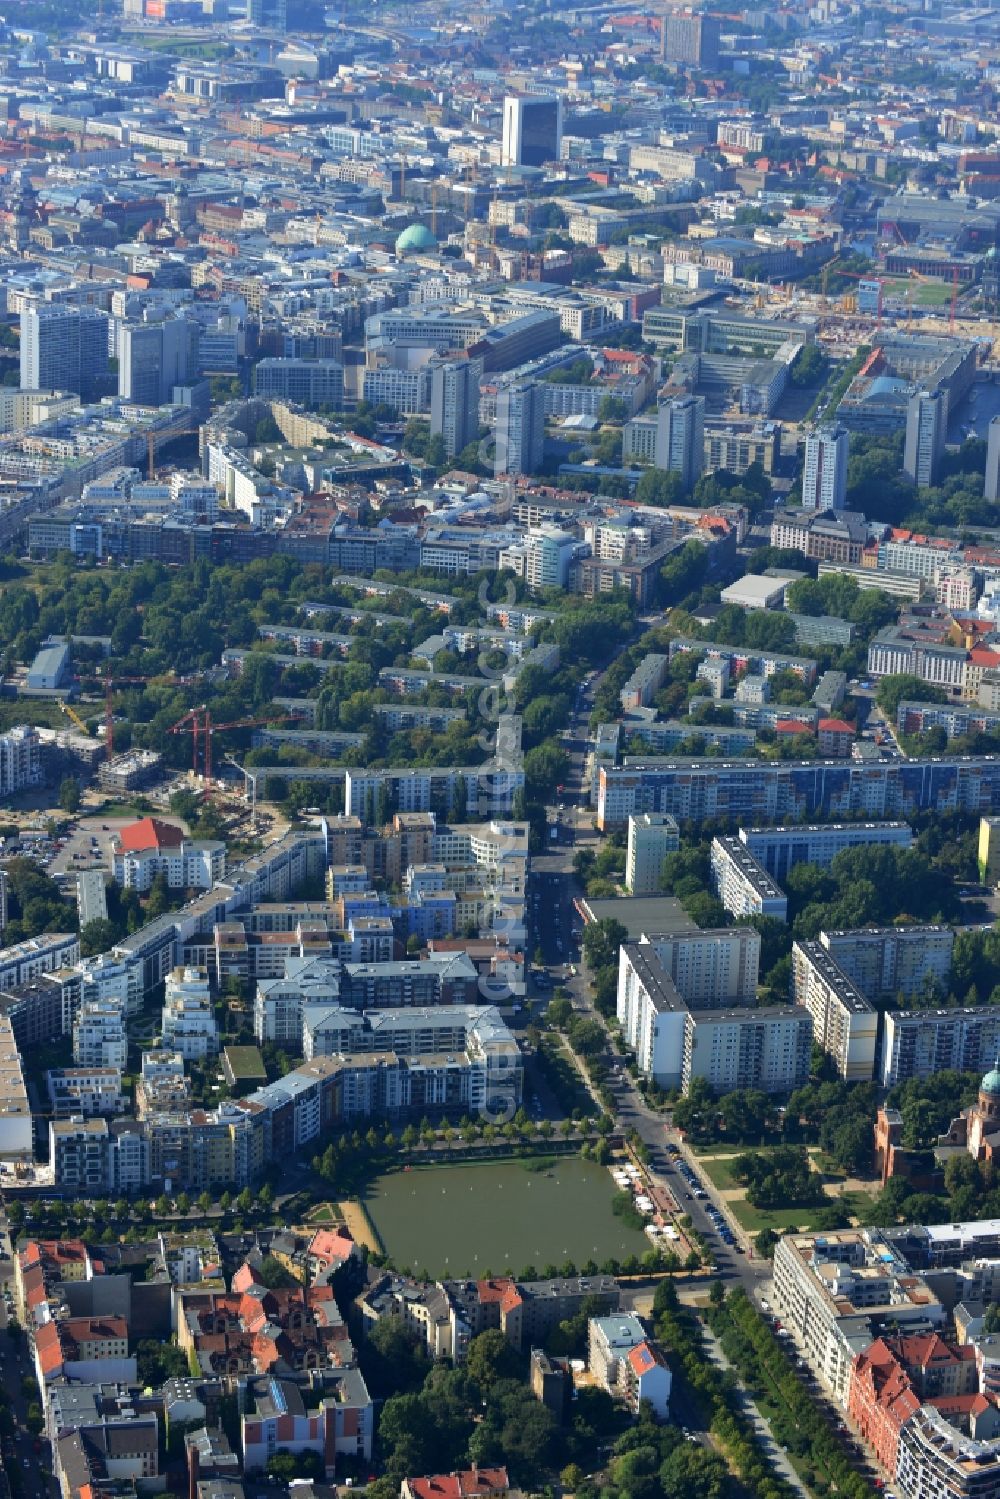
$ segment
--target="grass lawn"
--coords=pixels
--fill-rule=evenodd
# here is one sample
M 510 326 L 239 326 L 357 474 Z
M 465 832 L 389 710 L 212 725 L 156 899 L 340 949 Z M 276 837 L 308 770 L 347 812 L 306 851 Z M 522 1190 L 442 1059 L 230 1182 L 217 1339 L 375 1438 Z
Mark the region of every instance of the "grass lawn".
M 707 1157 L 699 1162 L 700 1168 L 709 1179 L 713 1185 L 721 1190 L 739 1189 L 741 1185 L 733 1175 L 732 1166 L 736 1157 L 729 1158 L 717 1157 Z
M 768 1210 L 754 1208 L 744 1200 L 731 1200 L 728 1204 L 729 1211 L 746 1230 L 754 1233 L 763 1228 L 778 1230 L 795 1229 L 809 1230 L 816 1214 L 821 1211 L 824 1204 Z
M 935 308 L 949 304 L 952 294 L 951 282 L 917 281 L 911 278 L 899 278 L 883 280 L 883 298 L 898 298 L 905 301 L 912 291 L 912 305 L 916 308 Z M 960 293 L 966 288 L 959 286 Z
M 339 1224 L 344 1221 L 342 1212 L 338 1205 L 330 1202 L 324 1202 L 317 1205 L 311 1209 L 307 1215 L 307 1220 L 312 1223 L 329 1224 Z
M 134 804 L 127 802 L 109 802 L 96 811 L 86 809 L 84 815 L 92 817 L 104 817 L 110 819 L 140 818 L 151 815 L 152 811 L 144 811 L 137 808 Z

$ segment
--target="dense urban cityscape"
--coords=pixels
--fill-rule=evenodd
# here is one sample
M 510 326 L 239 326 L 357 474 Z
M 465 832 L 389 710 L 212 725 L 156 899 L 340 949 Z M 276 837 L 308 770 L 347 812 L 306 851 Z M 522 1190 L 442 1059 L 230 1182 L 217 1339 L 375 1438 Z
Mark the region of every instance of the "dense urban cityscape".
M 17 0 L 0 15 L 0 1499 L 348 1499 L 1000 1499 L 1000 10 L 951 4 L 825 0 L 722 12 L 705 2 L 478 7 L 245 0 Z

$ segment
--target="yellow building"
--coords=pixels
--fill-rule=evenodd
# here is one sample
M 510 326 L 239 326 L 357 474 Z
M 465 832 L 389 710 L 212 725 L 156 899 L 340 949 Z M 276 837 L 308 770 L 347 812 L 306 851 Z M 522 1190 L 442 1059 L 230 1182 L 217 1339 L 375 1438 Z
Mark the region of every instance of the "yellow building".
M 1000 817 L 981 817 L 978 850 L 978 865 L 981 883 L 991 886 L 1000 885 Z

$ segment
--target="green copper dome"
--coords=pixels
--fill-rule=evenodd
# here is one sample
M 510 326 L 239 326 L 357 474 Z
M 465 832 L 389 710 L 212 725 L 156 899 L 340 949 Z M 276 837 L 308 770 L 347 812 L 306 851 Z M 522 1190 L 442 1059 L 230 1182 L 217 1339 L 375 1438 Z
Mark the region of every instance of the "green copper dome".
M 436 238 L 429 228 L 419 222 L 410 225 L 400 233 L 395 242 L 395 249 L 397 254 L 401 254 L 434 250 L 438 247 Z
M 984 1076 L 981 1085 L 981 1092 L 995 1096 L 1000 1096 L 1000 1071 L 996 1066 Z

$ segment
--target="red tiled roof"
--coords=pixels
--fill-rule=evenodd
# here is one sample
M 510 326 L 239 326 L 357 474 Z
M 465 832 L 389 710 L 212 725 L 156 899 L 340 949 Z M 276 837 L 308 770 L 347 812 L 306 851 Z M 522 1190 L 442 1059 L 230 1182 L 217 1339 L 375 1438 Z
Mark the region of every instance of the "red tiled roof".
M 405 1483 L 415 1499 L 474 1499 L 501 1491 L 506 1491 L 509 1486 L 508 1472 L 505 1467 L 487 1468 L 474 1468 L 450 1474 L 408 1478 Z
M 854 735 L 854 726 L 843 720 L 832 718 L 824 718 L 819 721 L 818 727 L 821 732 L 827 732 Z
M 147 817 L 141 819 L 122 830 L 118 838 L 118 847 L 121 852 L 136 852 L 156 848 L 177 848 L 182 844 L 184 836 L 180 828 L 153 817 Z

